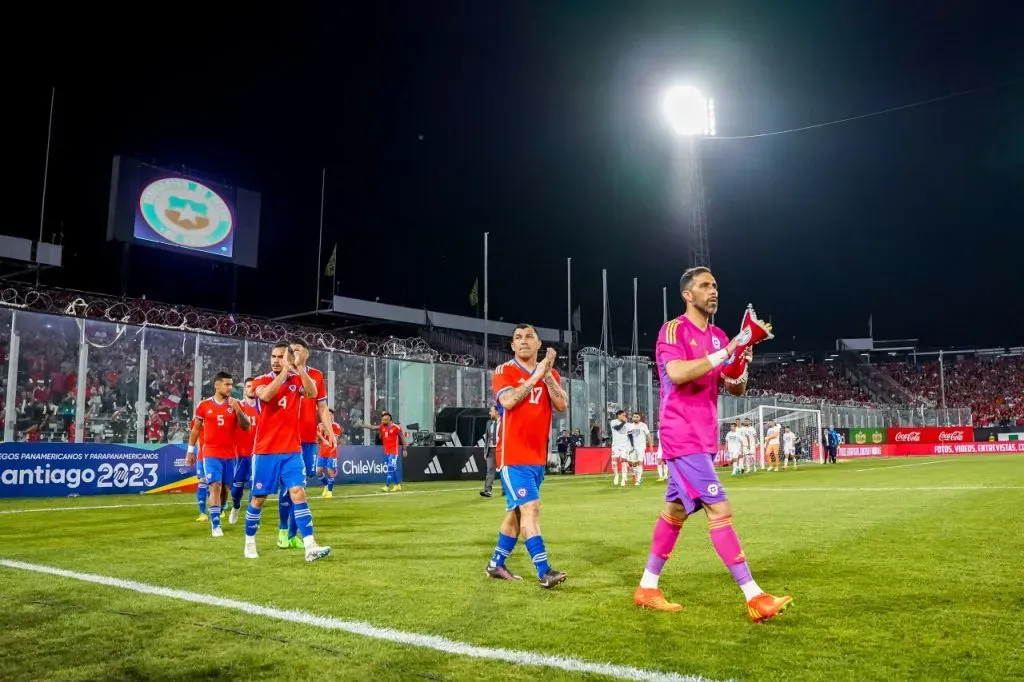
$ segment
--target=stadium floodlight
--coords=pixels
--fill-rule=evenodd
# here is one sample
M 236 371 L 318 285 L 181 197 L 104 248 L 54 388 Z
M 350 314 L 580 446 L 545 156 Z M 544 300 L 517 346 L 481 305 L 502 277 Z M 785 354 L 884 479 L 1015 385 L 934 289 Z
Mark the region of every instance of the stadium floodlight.
M 669 89 L 666 93 L 663 100 L 663 112 L 669 124 L 677 135 L 684 136 L 712 136 L 716 135 L 715 120 L 715 109 L 714 100 L 704 97 L 697 88 L 687 85 L 678 85 Z

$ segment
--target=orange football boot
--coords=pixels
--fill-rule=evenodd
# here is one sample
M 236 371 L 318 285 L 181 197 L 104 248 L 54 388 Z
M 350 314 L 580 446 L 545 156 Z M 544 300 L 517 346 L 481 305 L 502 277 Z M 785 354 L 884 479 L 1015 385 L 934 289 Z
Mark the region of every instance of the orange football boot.
M 648 588 L 638 587 L 635 592 L 633 599 L 636 606 L 643 608 L 647 608 L 669 612 L 677 612 L 683 610 L 684 606 L 674 603 L 668 602 L 659 588 Z
M 765 593 L 756 596 L 747 602 L 748 613 L 751 621 L 756 623 L 766 621 L 780 614 L 792 603 L 792 597 L 788 596 L 778 597 Z

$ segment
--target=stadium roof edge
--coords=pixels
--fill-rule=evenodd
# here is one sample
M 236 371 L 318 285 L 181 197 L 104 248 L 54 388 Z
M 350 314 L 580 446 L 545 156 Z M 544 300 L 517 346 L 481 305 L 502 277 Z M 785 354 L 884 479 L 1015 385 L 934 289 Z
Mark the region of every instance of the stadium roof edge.
M 331 312 L 337 314 L 442 328 L 481 334 L 485 333 L 500 336 L 511 336 L 515 326 L 514 324 L 432 311 L 425 309 L 418 309 L 340 296 L 333 296 Z M 558 343 L 567 343 L 571 335 L 570 331 L 534 326 L 538 334 L 543 341 Z

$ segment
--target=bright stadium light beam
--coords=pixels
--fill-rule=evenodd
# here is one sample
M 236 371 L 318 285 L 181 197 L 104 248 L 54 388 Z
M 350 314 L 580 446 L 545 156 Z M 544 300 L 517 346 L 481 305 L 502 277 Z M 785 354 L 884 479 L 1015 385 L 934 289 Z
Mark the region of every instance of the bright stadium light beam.
M 666 120 L 677 136 L 683 138 L 677 153 L 681 181 L 676 191 L 683 214 L 689 214 L 685 222 L 689 232 L 690 265 L 710 267 L 705 194 L 700 151 L 701 139 L 716 136 L 715 109 L 714 101 L 704 96 L 699 89 L 691 85 L 676 85 L 665 92 L 662 103 L 662 110 Z
M 696 87 L 685 85 L 679 85 L 671 88 L 666 92 L 663 102 L 663 112 L 669 124 L 677 135 L 684 136 L 712 136 L 716 135 L 714 100 L 705 97 Z

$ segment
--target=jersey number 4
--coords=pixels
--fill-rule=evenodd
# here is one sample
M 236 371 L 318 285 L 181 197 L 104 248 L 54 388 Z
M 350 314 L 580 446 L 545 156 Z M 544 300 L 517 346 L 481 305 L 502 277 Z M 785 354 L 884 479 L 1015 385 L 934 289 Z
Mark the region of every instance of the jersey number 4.
M 544 391 L 544 387 L 534 387 L 531 391 L 529 397 L 529 403 L 534 404 L 539 404 L 542 397 Z
M 286 409 L 287 407 L 287 396 L 283 396 L 278 402 L 277 405 L 282 409 Z

